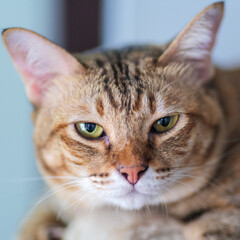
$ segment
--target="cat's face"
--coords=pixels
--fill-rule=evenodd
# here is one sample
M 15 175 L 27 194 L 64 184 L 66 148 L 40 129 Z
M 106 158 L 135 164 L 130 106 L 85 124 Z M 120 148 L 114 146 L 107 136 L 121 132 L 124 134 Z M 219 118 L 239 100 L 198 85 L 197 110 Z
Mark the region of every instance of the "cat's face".
M 137 71 L 129 72 L 129 77 L 125 92 L 121 92 L 121 84 L 117 85 L 112 76 L 110 67 L 106 63 L 107 74 L 102 74 L 102 70 L 97 69 L 95 73 L 88 74 L 80 82 L 78 77 L 62 80 L 68 84 L 56 83 L 57 88 L 50 89 L 48 106 L 40 109 L 35 120 L 35 141 L 38 158 L 44 174 L 55 176 L 72 176 L 80 178 L 73 191 L 84 188 L 84 194 L 90 193 L 95 198 L 127 208 L 138 208 L 148 204 L 177 200 L 196 190 L 206 182 L 214 166 L 221 127 L 220 122 L 221 117 L 218 104 L 213 91 L 195 87 L 191 84 L 187 84 L 178 74 L 172 75 L 173 69 L 169 69 L 169 73 L 160 68 L 142 68 L 138 81 L 134 77 Z M 85 138 L 76 127 L 78 123 L 94 123 L 100 126 L 105 132 L 97 138 Z M 153 124 L 158 120 L 167 116 L 179 116 L 176 124 L 168 131 L 160 133 L 153 130 Z M 136 169 L 139 180 L 133 185 L 126 178 L 123 173 L 131 174 L 128 168 L 135 168 L 143 165 L 143 168 Z M 108 77 L 109 83 L 103 82 Z M 120 171 L 124 166 L 126 171 Z M 79 192 L 79 199 L 83 193 Z
M 17 51 L 13 51 L 11 35 L 15 33 L 33 35 L 25 30 L 9 30 L 5 41 L 12 57 L 18 60 L 16 64 L 24 78 L 28 89 L 29 98 L 36 107 L 33 118 L 35 126 L 34 137 L 39 166 L 43 174 L 47 176 L 60 177 L 47 179 L 51 186 L 62 184 L 61 192 L 67 197 L 67 201 L 72 202 L 83 199 L 101 204 L 108 203 L 128 209 L 138 209 L 149 204 L 156 204 L 177 201 L 197 190 L 205 184 L 215 168 L 221 146 L 219 141 L 223 134 L 221 109 L 218 103 L 216 91 L 207 82 L 212 76 L 212 69 L 209 58 L 217 30 L 222 14 L 222 5 L 216 4 L 209 7 L 199 14 L 193 21 L 175 40 L 163 53 L 156 57 L 157 48 L 144 48 L 140 50 L 126 50 L 99 54 L 87 62 L 88 67 L 82 65 L 61 49 L 55 49 L 59 56 L 51 58 L 51 63 L 44 64 L 38 63 L 38 58 L 29 59 L 33 53 L 21 53 L 25 57 L 15 57 Z M 192 34 L 203 20 L 209 23 L 209 28 L 199 32 L 198 39 L 201 34 L 209 34 L 208 38 L 203 36 L 202 40 L 194 41 L 197 34 Z M 34 65 L 31 69 L 42 67 L 36 74 L 29 73 L 29 67 L 22 67 L 24 61 L 28 61 L 28 65 Z M 57 70 L 63 63 L 67 65 L 66 69 Z M 48 66 L 53 66 L 54 71 L 49 72 Z M 41 80 L 45 85 L 37 86 Z M 59 61 L 56 67 L 52 62 Z M 63 54 L 64 62 L 59 60 Z M 16 44 L 18 50 L 21 43 Z M 57 48 L 52 44 L 49 48 Z M 155 54 L 149 54 L 155 50 Z

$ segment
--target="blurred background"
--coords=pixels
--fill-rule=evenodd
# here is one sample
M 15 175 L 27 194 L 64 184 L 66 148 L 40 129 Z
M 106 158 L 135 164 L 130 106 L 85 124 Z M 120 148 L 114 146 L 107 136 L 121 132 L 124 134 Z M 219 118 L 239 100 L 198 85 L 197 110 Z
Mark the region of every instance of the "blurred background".
M 209 0 L 194 1 L 190 0 L 109 0 L 28 0 L 0 0 L 0 29 L 19 26 L 33 30 L 41 34 L 70 51 L 81 51 L 98 46 L 117 47 L 129 44 L 150 43 L 160 44 L 172 39 L 202 8 L 215 1 Z M 0 41 L 0 164 L 0 225 L 1 239 L 8 240 L 13 239 L 20 222 L 34 203 L 44 191 L 43 183 L 39 178 L 35 162 L 32 140 L 32 124 L 30 120 L 31 107 L 26 98 L 23 85 L 12 64 L 2 43 Z M 214 62 L 219 66 L 228 68 L 240 65 L 240 12 L 240 0 L 226 1 L 226 14 L 222 24 L 213 56 Z

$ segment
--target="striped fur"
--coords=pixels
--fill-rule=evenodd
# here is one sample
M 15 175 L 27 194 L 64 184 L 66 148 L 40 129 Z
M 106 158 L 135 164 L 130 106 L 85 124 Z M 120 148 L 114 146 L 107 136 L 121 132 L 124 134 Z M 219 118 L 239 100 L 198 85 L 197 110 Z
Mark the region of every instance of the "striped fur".
M 233 236 L 224 239 L 240 239 L 240 234 L 236 227 L 239 223 L 240 191 L 238 180 L 240 176 L 239 153 L 239 119 L 240 100 L 238 92 L 240 88 L 240 70 L 226 72 L 216 68 L 214 74 L 209 58 L 223 11 L 221 2 L 210 6 L 201 12 L 172 43 L 162 47 L 156 46 L 129 47 L 118 50 L 104 50 L 93 53 L 76 54 L 73 56 L 61 50 L 61 54 L 73 59 L 74 68 L 64 70 L 68 73 L 49 78 L 50 83 L 43 95 L 34 102 L 35 110 L 33 114 L 34 127 L 34 139 L 39 167 L 42 174 L 48 176 L 47 181 L 50 187 L 65 186 L 55 193 L 66 205 L 56 207 L 59 200 L 53 205 L 62 213 L 62 219 L 69 223 L 79 214 L 96 206 L 100 208 L 110 204 L 129 210 L 143 209 L 150 206 L 156 212 L 160 211 L 153 206 L 162 206 L 162 212 L 168 211 L 174 221 L 178 221 L 177 228 L 183 239 L 223 239 L 222 236 Z M 104 130 L 106 135 L 99 139 L 86 139 L 77 132 L 75 124 L 80 122 L 98 123 Z M 147 165 L 147 169 L 137 183 L 133 187 L 120 173 L 119 168 Z M 151 132 L 153 123 L 164 116 L 180 115 L 177 124 L 170 130 L 161 134 Z M 208 29 L 197 34 L 194 25 Z M 144 225 L 149 219 L 140 211 L 142 218 L 147 220 L 137 224 Z M 198 34 L 209 34 L 194 41 Z M 227 222 L 226 229 L 221 227 L 223 221 Z M 68 177 L 75 180 L 68 182 Z M 208 217 L 212 220 L 208 224 Z M 235 222 L 231 226 L 232 218 Z M 187 48 L 185 41 L 189 42 Z M 23 77 L 27 77 L 20 71 Z M 197 55 L 198 50 L 201 54 Z

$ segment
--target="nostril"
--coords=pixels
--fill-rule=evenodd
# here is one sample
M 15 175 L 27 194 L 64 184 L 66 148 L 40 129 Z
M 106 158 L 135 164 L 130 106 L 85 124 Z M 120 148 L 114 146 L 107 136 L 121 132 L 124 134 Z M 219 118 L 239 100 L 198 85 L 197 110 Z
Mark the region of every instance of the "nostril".
M 140 166 L 133 166 L 127 167 L 123 166 L 119 169 L 118 170 L 123 177 L 130 183 L 133 185 L 135 185 L 142 176 L 146 171 L 149 168 L 146 166 L 142 166 L 142 165 Z
M 145 169 L 138 172 L 138 178 L 139 178 L 147 171 L 148 167 L 145 168 Z
M 124 172 L 121 172 L 121 175 L 126 179 L 128 179 L 128 174 Z

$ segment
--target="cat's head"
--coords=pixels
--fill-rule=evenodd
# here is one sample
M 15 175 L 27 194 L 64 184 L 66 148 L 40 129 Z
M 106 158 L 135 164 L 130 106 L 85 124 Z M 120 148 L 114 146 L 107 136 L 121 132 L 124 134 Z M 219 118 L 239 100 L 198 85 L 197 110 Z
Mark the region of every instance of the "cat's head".
M 211 52 L 223 13 L 223 3 L 216 3 L 208 7 L 198 14 L 190 23 L 165 49 L 158 47 L 150 47 L 103 52 L 86 56 L 75 57 L 46 39 L 28 30 L 17 28 L 7 29 L 3 34 L 4 43 L 16 67 L 23 79 L 28 97 L 34 107 L 33 121 L 35 126 L 34 137 L 39 167 L 44 176 L 49 176 L 48 181 L 52 187 L 61 186 L 58 190 L 71 202 L 88 199 L 84 202 L 109 203 L 128 209 L 138 209 L 146 205 L 177 201 L 195 192 L 206 183 L 216 166 L 221 145 L 220 140 L 223 133 L 221 109 L 213 82 L 214 72 L 211 62 Z

